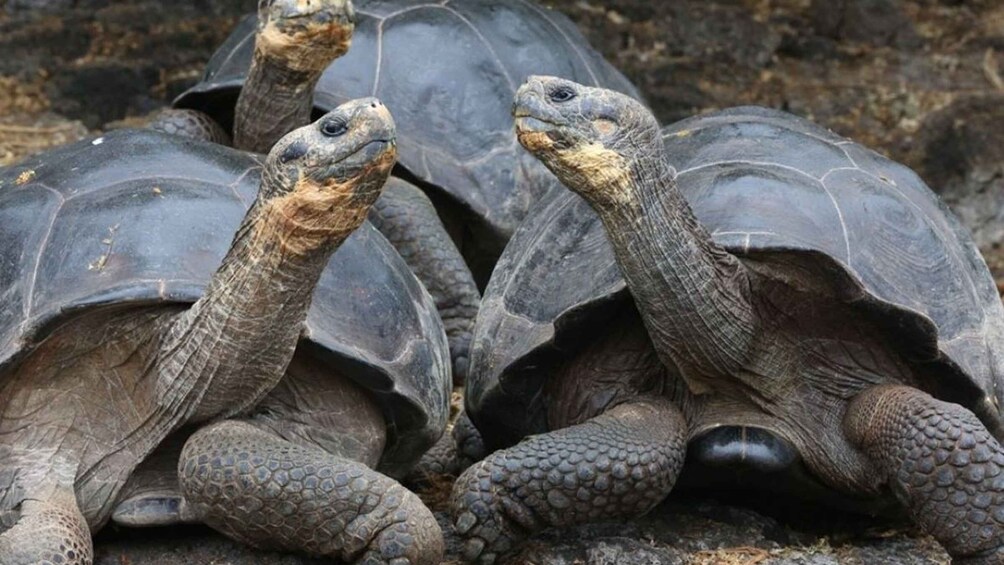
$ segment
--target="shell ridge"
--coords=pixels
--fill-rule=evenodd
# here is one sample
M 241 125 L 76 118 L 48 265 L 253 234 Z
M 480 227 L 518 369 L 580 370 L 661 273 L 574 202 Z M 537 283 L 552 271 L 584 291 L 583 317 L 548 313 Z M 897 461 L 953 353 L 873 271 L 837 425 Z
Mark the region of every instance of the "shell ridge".
M 41 264 L 41 259 L 51 237 L 55 224 L 60 212 L 67 200 L 61 193 L 43 183 L 37 183 L 45 188 L 59 197 L 59 203 L 53 211 L 50 218 L 44 235 L 39 245 L 39 248 L 34 259 L 34 264 L 26 282 L 27 293 L 23 307 L 23 313 L 26 323 L 30 318 L 33 306 L 35 288 L 39 269 Z

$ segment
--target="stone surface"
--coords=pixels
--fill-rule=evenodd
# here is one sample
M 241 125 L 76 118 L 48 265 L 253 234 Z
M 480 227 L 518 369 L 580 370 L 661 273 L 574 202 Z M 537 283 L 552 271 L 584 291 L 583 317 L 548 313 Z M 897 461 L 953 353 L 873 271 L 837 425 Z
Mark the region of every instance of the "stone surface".
M 210 54 L 227 35 L 239 16 L 255 8 L 256 1 L 246 0 L 161 2 L 154 0 L 130 0 L 117 2 L 109 0 L 9 0 L 0 13 L 0 78 L 21 86 L 42 83 L 43 89 L 34 95 L 36 103 L 71 120 L 78 120 L 93 130 L 110 121 L 143 114 L 164 105 L 199 77 Z M 13 95 L 15 87 L 0 83 L 0 98 Z
M 916 47 L 920 45 L 920 38 L 911 20 L 906 14 L 902 0 L 813 0 L 810 10 L 811 21 L 818 33 L 836 40 L 847 40 L 866 43 L 875 46 Z
M 975 240 L 999 280 L 1004 280 L 1004 159 L 1004 92 L 961 97 L 925 119 L 916 137 L 913 160 L 918 163 L 918 173 L 929 182 L 972 232 Z

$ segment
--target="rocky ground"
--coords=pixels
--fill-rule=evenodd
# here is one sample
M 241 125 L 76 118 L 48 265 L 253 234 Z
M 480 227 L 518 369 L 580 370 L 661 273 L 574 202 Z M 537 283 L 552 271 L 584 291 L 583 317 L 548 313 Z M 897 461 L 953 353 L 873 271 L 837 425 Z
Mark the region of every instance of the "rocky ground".
M 530 540 L 519 553 L 506 557 L 499 565 L 947 565 L 951 560 L 931 538 L 921 536 L 901 523 L 875 520 L 826 512 L 826 518 L 820 518 L 820 509 L 804 506 L 779 517 L 714 500 L 705 494 L 675 495 L 645 518 L 628 523 L 604 523 L 546 532 Z M 318 565 L 322 562 L 288 555 L 251 551 L 204 528 L 190 528 L 142 532 L 106 529 L 98 539 L 96 565 L 174 565 L 178 563 L 233 565 Z M 447 565 L 460 565 L 458 539 L 451 535 L 445 511 L 436 513 L 447 535 Z
M 939 192 L 971 228 L 999 280 L 1004 280 L 1004 19 L 1004 1 L 983 0 L 547 0 L 578 22 L 591 41 L 638 85 L 657 114 L 665 122 L 715 108 L 751 103 L 781 108 L 811 118 L 912 166 Z M 255 0 L 0 0 L 0 164 L 123 122 L 131 123 L 166 103 L 197 78 L 208 57 L 239 16 L 255 7 Z M 803 505 L 796 513 L 772 517 L 762 504 L 756 512 L 698 495 L 675 496 L 646 519 L 629 524 L 604 524 L 544 534 L 532 541 L 511 563 L 772 564 L 947 564 L 948 557 L 932 542 L 900 524 L 834 516 L 830 511 Z M 253 553 L 201 528 L 138 532 L 107 529 L 97 541 L 99 565 L 188 563 L 307 563 L 297 558 Z M 459 555 L 452 544 L 448 557 Z

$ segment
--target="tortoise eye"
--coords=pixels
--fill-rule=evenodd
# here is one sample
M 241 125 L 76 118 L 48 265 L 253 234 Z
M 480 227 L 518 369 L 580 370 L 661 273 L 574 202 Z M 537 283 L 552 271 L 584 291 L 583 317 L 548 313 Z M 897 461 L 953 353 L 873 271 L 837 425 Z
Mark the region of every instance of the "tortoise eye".
M 338 137 L 345 134 L 348 130 L 348 125 L 343 119 L 333 119 L 322 124 L 321 129 L 322 134 L 328 137 Z
M 556 103 L 560 103 L 569 101 L 575 98 L 576 94 L 572 88 L 567 86 L 558 86 L 550 91 L 548 95 L 551 100 Z

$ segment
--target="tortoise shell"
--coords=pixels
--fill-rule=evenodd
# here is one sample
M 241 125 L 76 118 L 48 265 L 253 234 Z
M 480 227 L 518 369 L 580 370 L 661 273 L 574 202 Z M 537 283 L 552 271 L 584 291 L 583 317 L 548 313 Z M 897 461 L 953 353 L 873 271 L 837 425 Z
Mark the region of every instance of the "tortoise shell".
M 237 228 L 258 191 L 262 157 L 220 146 L 145 130 L 120 130 L 40 155 L 0 171 L 0 268 L 0 376 L 8 372 L 71 315 L 112 304 L 192 303 L 198 299 L 227 251 Z M 300 346 L 310 349 L 313 358 L 351 377 L 371 392 L 383 408 L 388 424 L 388 443 L 380 467 L 399 474 L 439 438 L 446 423 L 451 378 L 444 330 L 431 298 L 392 247 L 373 227 L 366 223 L 337 250 L 315 291 Z
M 687 119 L 662 130 L 668 160 L 675 169 L 678 186 L 715 241 L 740 258 L 787 257 L 825 267 L 848 304 L 878 318 L 889 332 L 896 332 L 909 360 L 937 364 L 941 377 L 928 388 L 933 395 L 968 406 L 999 436 L 1004 429 L 1000 409 L 1004 388 L 1004 313 L 994 281 L 967 231 L 922 180 L 908 168 L 810 122 L 782 112 L 752 107 L 743 107 Z M 472 417 L 492 445 L 507 445 L 547 428 L 541 391 L 551 364 L 572 353 L 585 336 L 602 331 L 605 316 L 630 297 L 601 223 L 585 201 L 566 189 L 549 194 L 527 218 L 508 245 L 485 292 L 475 332 L 466 401 Z
M 512 136 L 511 107 L 516 88 L 531 74 L 554 75 L 639 96 L 627 79 L 590 47 L 573 23 L 563 15 L 527 0 L 475 0 L 432 2 L 425 0 L 355 0 L 357 20 L 350 50 L 324 72 L 315 91 L 315 108 L 322 113 L 350 99 L 377 95 L 394 114 L 398 135 L 399 164 L 415 179 L 442 191 L 480 222 L 498 253 L 533 202 L 557 183 L 545 168 L 522 149 Z M 176 99 L 174 106 L 204 111 L 231 130 L 236 98 L 245 79 L 253 53 L 256 19 L 253 15 L 242 21 L 210 60 L 203 80 Z

